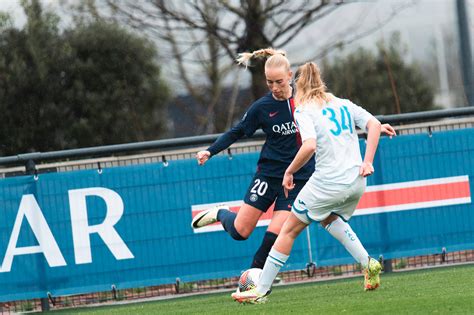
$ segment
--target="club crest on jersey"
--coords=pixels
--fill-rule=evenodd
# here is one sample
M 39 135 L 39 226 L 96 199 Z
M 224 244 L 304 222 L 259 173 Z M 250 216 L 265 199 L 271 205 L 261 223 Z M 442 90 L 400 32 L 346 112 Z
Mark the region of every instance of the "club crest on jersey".
M 274 131 L 272 132 L 278 133 L 284 135 L 288 135 L 297 133 L 297 127 L 295 123 L 296 122 L 290 121 L 292 122 L 288 122 L 281 124 L 273 125 L 272 130 Z
M 259 199 L 258 198 L 257 194 L 251 194 L 250 197 L 250 201 L 255 202 Z

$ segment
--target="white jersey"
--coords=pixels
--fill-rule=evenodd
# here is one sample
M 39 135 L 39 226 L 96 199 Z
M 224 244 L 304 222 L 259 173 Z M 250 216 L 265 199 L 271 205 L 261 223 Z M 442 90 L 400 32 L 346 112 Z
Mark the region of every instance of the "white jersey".
M 362 163 L 358 137 L 355 126 L 365 130 L 368 122 L 373 116 L 364 109 L 356 105 L 349 100 L 333 97 L 330 102 L 326 103 L 321 109 L 315 103 L 308 103 L 300 105 L 296 110 L 294 115 L 303 142 L 307 139 L 311 138 L 316 139 L 316 167 L 310 181 L 316 184 L 326 184 L 343 185 L 352 184 L 359 174 L 359 169 Z

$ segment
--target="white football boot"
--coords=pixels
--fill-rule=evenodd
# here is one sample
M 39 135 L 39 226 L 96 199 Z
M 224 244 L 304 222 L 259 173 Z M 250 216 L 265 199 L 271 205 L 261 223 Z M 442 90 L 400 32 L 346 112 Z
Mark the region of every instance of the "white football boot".
M 209 208 L 198 213 L 193 219 L 191 223 L 191 227 L 195 229 L 203 227 L 214 223 L 217 222 L 217 216 L 218 212 L 220 209 L 229 210 L 229 207 L 224 205 L 216 205 L 216 206 Z

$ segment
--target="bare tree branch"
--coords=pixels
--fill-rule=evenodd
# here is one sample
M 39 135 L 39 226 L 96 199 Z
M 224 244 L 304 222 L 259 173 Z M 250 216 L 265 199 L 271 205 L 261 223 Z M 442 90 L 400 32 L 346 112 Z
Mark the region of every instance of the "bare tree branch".
M 192 97 L 201 102 L 204 102 L 204 100 L 197 90 L 193 85 L 187 75 L 188 73 L 185 67 L 182 59 L 182 55 L 174 39 L 171 28 L 169 26 L 169 21 L 166 16 L 164 17 L 168 40 L 171 45 L 174 54 L 176 59 L 179 71 L 179 74 L 187 89 L 192 96 Z
M 245 11 L 240 8 L 230 5 L 229 1 L 227 0 L 222 0 L 218 1 L 224 8 L 238 16 L 240 18 L 244 18 L 245 14 Z
M 280 0 L 276 2 L 273 5 L 271 0 L 267 0 L 266 3 L 265 7 L 263 11 L 264 14 L 267 15 L 270 13 L 271 13 L 281 6 L 285 3 L 285 0 Z
M 327 54 L 335 49 L 340 48 L 344 46 L 352 43 L 372 34 L 376 31 L 382 28 L 392 20 L 402 11 L 412 6 L 412 4 L 407 4 L 409 5 L 399 7 L 395 10 L 393 10 L 389 17 L 382 22 L 361 33 L 359 33 L 351 37 L 336 41 L 330 44 L 325 45 L 324 49 L 321 49 L 319 53 L 314 55 L 307 60 L 317 60 L 322 58 L 326 56 Z M 297 66 L 304 64 L 307 61 L 301 61 L 294 63 Z
M 284 44 L 288 43 L 295 35 L 299 33 L 302 29 L 316 21 L 324 16 L 329 14 L 337 8 L 335 5 L 326 12 L 323 12 L 319 14 L 315 15 L 317 13 L 328 5 L 324 0 L 319 5 L 307 10 L 301 18 L 289 25 L 285 27 L 274 35 L 271 40 L 273 42 L 280 38 L 287 33 L 291 32 L 290 37 L 289 35 L 285 41 L 284 39 Z
M 201 114 L 197 118 L 199 132 L 209 132 L 216 124 L 210 120 L 220 119 L 229 125 L 235 112 L 235 101 L 231 101 L 225 118 L 212 117 L 218 108 L 223 105 L 222 95 L 229 95 L 224 92 L 224 78 L 233 70 L 233 61 L 239 52 L 253 50 L 270 46 L 282 48 L 292 42 L 304 30 L 309 26 L 332 14 L 346 2 L 342 0 L 295 0 L 291 1 L 279 0 L 182 0 L 178 1 L 160 0 L 138 1 L 132 0 L 81 0 L 89 5 L 89 14 L 99 16 L 101 10 L 93 4 L 98 1 L 106 4 L 116 20 L 129 25 L 139 32 L 146 32 L 160 43 L 160 54 L 170 59 L 177 69 L 176 73 L 181 83 L 199 106 Z M 339 47 L 351 43 L 376 31 L 380 25 L 355 35 L 352 30 L 344 30 L 339 40 L 330 43 L 321 48 L 319 53 L 312 58 L 318 58 Z M 252 91 L 256 99 L 266 90 L 263 74 L 263 62 L 256 67 L 249 68 L 252 78 Z M 237 99 L 238 85 L 234 84 L 231 94 L 231 99 Z M 190 74 L 189 67 L 199 70 L 200 80 L 195 80 L 195 73 Z

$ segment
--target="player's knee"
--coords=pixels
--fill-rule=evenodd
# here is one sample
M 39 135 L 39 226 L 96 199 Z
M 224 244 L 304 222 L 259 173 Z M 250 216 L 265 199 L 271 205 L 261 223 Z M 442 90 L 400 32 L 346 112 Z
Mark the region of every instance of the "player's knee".
M 279 234 L 279 237 L 283 238 L 287 238 L 296 239 L 296 238 L 299 234 L 299 233 L 290 228 L 286 227 L 284 227 Z
M 236 221 L 234 225 L 235 231 L 239 236 L 236 238 L 235 236 L 234 239 L 239 240 L 246 240 L 250 236 L 253 231 L 255 226 L 248 222 L 240 221 Z
M 248 238 L 251 234 L 253 230 L 253 229 L 248 228 L 244 227 L 245 228 L 239 228 L 241 229 L 237 230 L 236 231 L 238 235 L 238 238 L 234 238 L 234 239 L 239 240 L 244 240 L 248 239 Z
M 287 236 L 292 239 L 293 239 L 293 240 L 297 238 L 299 234 L 299 232 L 294 230 L 290 230 L 289 232 L 288 230 Z
M 244 229 L 243 232 L 240 228 L 239 230 L 235 225 L 232 225 L 228 227 L 227 231 L 229 234 L 234 240 L 241 241 L 248 239 L 250 233 Z
M 325 219 L 320 222 L 321 226 L 325 228 L 334 221 L 338 219 L 338 216 L 337 216 L 333 214 L 330 215 Z

